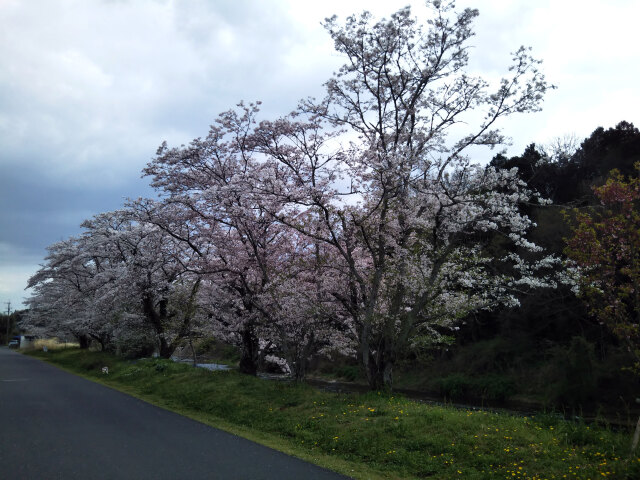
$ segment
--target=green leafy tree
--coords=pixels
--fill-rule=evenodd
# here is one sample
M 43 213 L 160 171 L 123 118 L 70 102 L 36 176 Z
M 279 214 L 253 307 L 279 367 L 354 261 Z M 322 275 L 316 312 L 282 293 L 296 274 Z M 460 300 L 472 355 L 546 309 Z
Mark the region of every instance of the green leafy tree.
M 576 264 L 581 269 L 578 284 L 580 294 L 588 305 L 592 314 L 620 338 L 634 358 L 633 371 L 640 376 L 640 179 L 636 177 L 625 178 L 618 170 L 613 170 L 605 184 L 593 189 L 601 205 L 584 212 L 575 211 L 577 224 L 573 231 L 573 236 L 568 240 L 565 252 Z M 633 452 L 640 437 L 640 422 L 639 418 L 632 445 Z M 635 163 L 636 171 L 640 169 L 640 163 Z
M 636 373 L 640 373 L 640 195 L 640 178 L 626 178 L 617 170 L 613 170 L 605 185 L 592 189 L 601 204 L 586 211 L 574 210 L 577 225 L 573 230 L 573 236 L 567 240 L 566 254 L 581 269 L 578 284 L 581 297 L 585 300 L 595 318 L 608 327 L 626 344 L 630 352 L 634 354 L 636 361 L 633 367 Z M 635 166 L 640 169 L 640 163 Z

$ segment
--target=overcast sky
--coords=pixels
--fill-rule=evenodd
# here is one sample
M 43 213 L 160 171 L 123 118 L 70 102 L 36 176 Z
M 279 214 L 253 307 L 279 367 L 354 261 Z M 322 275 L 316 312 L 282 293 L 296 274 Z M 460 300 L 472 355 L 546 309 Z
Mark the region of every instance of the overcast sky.
M 0 302 L 11 302 L 13 308 L 20 308 L 27 280 L 44 260 L 46 246 L 79 232 L 79 222 L 95 214 L 121 207 L 124 198 L 153 195 L 139 173 L 163 140 L 175 146 L 205 135 L 216 115 L 242 101 L 262 100 L 265 119 L 287 114 L 303 96 L 322 96 L 322 84 L 342 62 L 320 22 L 334 13 L 341 17 L 367 9 L 377 16 L 386 16 L 409 3 L 424 18 L 422 1 L 330 0 L 307 2 L 296 0 L 0 0 Z M 507 153 L 516 156 L 531 142 L 544 144 L 556 137 L 572 133 L 583 139 L 599 126 L 612 127 L 623 119 L 640 125 L 640 51 L 635 30 L 640 16 L 640 1 L 538 0 L 459 0 L 456 6 L 479 8 L 470 68 L 491 77 L 507 71 L 511 52 L 521 45 L 532 46 L 534 56 L 544 60 L 542 67 L 548 80 L 559 88 L 549 93 L 542 112 L 509 119 L 502 130 L 514 140 Z

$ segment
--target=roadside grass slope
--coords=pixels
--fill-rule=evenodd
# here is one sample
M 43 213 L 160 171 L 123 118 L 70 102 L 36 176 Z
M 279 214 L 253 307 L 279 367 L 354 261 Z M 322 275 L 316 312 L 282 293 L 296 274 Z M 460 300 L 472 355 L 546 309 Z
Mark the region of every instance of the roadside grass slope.
M 34 356 L 55 364 L 67 370 L 133 395 L 154 404 L 356 478 L 437 478 L 490 479 L 497 478 L 524 479 L 601 478 L 640 479 L 640 456 L 629 456 L 631 433 L 613 431 L 605 427 L 566 421 L 550 415 L 523 417 L 495 413 L 425 405 L 397 396 L 377 393 L 357 394 L 334 394 L 320 391 L 308 386 L 259 379 L 229 371 L 213 372 L 166 360 L 155 359 L 127 361 L 109 354 L 71 349 L 29 352 Z M 101 372 L 106 365 L 110 371 L 107 375 Z

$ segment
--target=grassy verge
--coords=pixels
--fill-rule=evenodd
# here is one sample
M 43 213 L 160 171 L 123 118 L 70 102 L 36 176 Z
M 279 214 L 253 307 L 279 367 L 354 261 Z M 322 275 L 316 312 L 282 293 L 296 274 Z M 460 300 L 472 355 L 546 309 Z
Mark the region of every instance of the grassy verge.
M 627 456 L 631 435 L 602 428 L 563 421 L 549 416 L 517 417 L 480 411 L 463 411 L 452 408 L 427 406 L 399 397 L 372 393 L 357 395 L 337 395 L 318 391 L 308 386 L 266 381 L 242 375 L 232 371 L 212 372 L 163 360 L 126 361 L 103 353 L 66 349 L 32 354 L 69 370 L 211 425 L 224 429 L 356 478 L 453 478 L 476 479 L 511 478 L 640 478 L 640 458 Z M 109 368 L 109 375 L 101 373 L 103 365 Z

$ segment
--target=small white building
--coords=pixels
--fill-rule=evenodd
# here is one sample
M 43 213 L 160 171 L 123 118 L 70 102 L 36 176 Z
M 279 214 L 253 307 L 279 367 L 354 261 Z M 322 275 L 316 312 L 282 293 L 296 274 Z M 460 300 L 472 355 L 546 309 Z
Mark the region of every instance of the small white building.
M 20 335 L 20 343 L 19 348 L 28 348 L 33 347 L 34 342 L 37 338 L 37 336 L 36 335 L 28 334 L 22 334 L 24 335 Z

